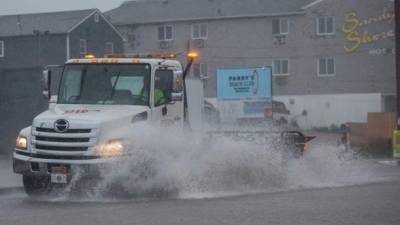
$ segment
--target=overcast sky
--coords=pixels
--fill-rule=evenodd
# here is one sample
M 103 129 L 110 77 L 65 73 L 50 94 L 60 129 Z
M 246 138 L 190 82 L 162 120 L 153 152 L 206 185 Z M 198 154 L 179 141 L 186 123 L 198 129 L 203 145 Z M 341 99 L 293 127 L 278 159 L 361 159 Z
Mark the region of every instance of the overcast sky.
M 80 9 L 97 8 L 102 11 L 106 11 L 110 9 L 114 8 L 120 5 L 120 4 L 126 0 L 0 0 L 1 4 L 0 11 L 0 15 L 13 14 L 20 14 L 31 13 L 44 12 L 55 11 L 72 10 Z

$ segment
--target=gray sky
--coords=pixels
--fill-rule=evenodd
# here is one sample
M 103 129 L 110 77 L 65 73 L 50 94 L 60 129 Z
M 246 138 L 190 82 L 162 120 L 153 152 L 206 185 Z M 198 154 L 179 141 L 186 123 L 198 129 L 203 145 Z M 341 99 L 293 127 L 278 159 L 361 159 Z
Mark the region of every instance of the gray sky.
M 0 15 L 13 14 L 35 13 L 40 12 L 58 11 L 69 10 L 83 9 L 92 8 L 97 8 L 102 11 L 106 11 L 110 9 L 114 8 L 120 5 L 120 4 L 126 0 L 0 0 L 1 4 L 0 11 Z

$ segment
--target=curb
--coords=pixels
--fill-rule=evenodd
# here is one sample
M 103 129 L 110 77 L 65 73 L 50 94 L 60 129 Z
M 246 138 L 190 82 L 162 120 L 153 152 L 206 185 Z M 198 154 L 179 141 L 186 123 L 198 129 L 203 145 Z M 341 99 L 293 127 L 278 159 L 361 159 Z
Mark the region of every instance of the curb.
M 394 166 L 400 166 L 400 160 L 382 160 L 380 161 L 377 162 L 383 165 Z

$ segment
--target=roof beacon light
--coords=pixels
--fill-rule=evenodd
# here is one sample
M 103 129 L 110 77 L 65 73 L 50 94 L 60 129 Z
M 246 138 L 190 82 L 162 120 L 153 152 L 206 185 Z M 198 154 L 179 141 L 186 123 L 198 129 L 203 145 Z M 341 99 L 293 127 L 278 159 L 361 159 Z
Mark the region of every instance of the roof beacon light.
M 194 59 L 198 58 L 198 54 L 195 52 L 189 52 L 187 55 L 187 57 L 191 60 L 196 60 Z
M 85 59 L 93 59 L 96 57 L 92 54 L 86 54 L 85 57 Z
M 150 54 L 149 56 L 152 58 L 170 59 L 172 59 L 176 58 L 176 54 L 174 53 L 157 53 L 155 54 Z

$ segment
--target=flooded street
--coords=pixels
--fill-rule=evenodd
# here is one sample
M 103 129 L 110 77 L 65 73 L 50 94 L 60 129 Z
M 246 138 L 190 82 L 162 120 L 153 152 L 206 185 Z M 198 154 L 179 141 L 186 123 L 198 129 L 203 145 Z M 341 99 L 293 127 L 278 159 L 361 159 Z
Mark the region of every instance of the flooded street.
M 398 192 L 400 188 L 400 167 L 374 159 L 356 159 L 348 161 L 339 160 L 337 156 L 338 146 L 330 145 L 329 139 L 322 139 L 313 143 L 304 158 L 291 160 L 288 164 L 280 163 L 278 155 L 272 151 L 258 151 L 254 148 L 250 149 L 237 144 L 214 149 L 215 154 L 200 155 L 194 151 L 183 154 L 171 154 L 173 150 L 179 150 L 179 146 L 164 146 L 165 154 L 156 154 L 163 157 L 155 160 L 157 166 L 153 177 L 145 180 L 138 180 L 135 173 L 127 174 L 126 169 L 147 161 L 137 155 L 131 158 L 124 164 L 119 164 L 119 169 L 107 174 L 109 179 L 98 185 L 99 190 L 110 182 L 120 180 L 125 188 L 125 196 L 103 195 L 102 191 L 81 195 L 66 192 L 60 196 L 35 199 L 28 198 L 21 187 L 0 192 L 0 224 L 98 224 L 236 224 L 240 225 L 267 224 L 284 225 L 288 224 L 311 225 L 355 224 L 378 225 L 397 225 L 400 221 L 400 196 Z M 156 195 L 139 196 L 133 192 L 145 188 L 161 187 L 165 190 L 170 190 L 173 194 L 160 197 Z M 201 149 L 205 152 L 213 150 Z

